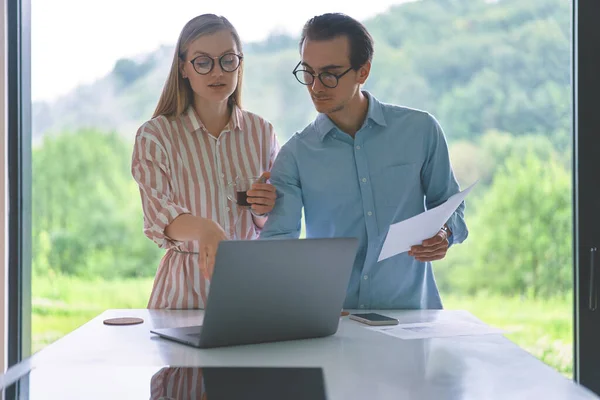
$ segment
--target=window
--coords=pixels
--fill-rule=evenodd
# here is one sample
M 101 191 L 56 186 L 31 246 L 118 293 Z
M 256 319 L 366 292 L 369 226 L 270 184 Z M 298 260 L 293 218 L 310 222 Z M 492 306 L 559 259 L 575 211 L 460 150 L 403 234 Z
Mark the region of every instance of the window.
M 314 111 L 304 90 L 290 73 L 298 61 L 297 36 L 303 21 L 312 15 L 332 10 L 345 12 L 365 22 L 377 42 L 373 71 L 365 87 L 382 101 L 425 109 L 436 116 L 447 134 L 454 169 L 463 188 L 478 178 L 480 183 L 468 201 L 465 215 L 472 234 L 465 243 L 452 248 L 447 259 L 433 266 L 446 308 L 467 309 L 489 324 L 509 330 L 509 338 L 566 376 L 583 377 L 598 361 L 580 364 L 573 361 L 595 342 L 577 341 L 587 333 L 575 329 L 578 353 L 573 353 L 573 325 L 586 322 L 593 316 L 582 311 L 582 300 L 573 305 L 573 287 L 580 296 L 590 272 L 572 276 L 574 256 L 578 269 L 589 264 L 588 248 L 598 243 L 598 216 L 592 214 L 592 172 L 600 169 L 591 149 L 598 148 L 598 137 L 591 134 L 590 127 L 599 125 L 591 101 L 600 85 L 592 72 L 599 61 L 592 49 L 598 48 L 600 31 L 594 17 L 600 14 L 592 0 L 579 0 L 574 4 L 560 0 L 476 2 L 397 1 L 365 13 L 348 2 L 306 7 L 308 14 L 273 8 L 272 13 L 251 17 L 256 7 L 235 13 L 223 10 L 237 28 L 245 42 L 245 106 L 273 122 L 282 143 L 314 117 Z M 9 100 L 10 233 L 11 321 L 22 321 L 9 333 L 14 347 L 28 348 L 30 316 L 32 351 L 38 350 L 108 307 L 144 307 L 161 253 L 142 235 L 139 198 L 128 171 L 131 140 L 138 125 L 150 116 L 161 89 L 179 29 L 188 18 L 182 14 L 167 19 L 163 11 L 146 11 L 147 27 L 131 32 L 128 20 L 114 21 L 115 29 L 103 36 L 60 33 L 61 26 L 70 32 L 101 31 L 88 27 L 66 26 L 77 21 L 43 26 L 49 11 L 84 5 L 64 0 L 49 4 L 34 1 L 30 12 L 27 0 L 8 4 L 9 30 L 9 57 Z M 578 87 L 571 88 L 571 51 L 579 62 Z M 40 36 L 60 38 L 42 49 L 34 44 Z M 576 91 L 579 113 L 573 121 L 571 89 Z M 170 20 L 162 34 L 152 21 Z M 89 4 L 100 16 L 111 6 Z M 63 73 L 71 79 L 41 79 L 55 74 Z M 33 47 L 29 66 L 29 15 Z M 74 46 L 76 38 L 85 36 L 86 46 Z M 28 352 L 13 352 L 12 363 Z M 44 63 L 51 57 L 72 62 Z M 574 8 L 576 25 L 571 25 L 570 10 Z M 573 253 L 573 240 L 578 240 L 580 251 Z M 573 188 L 571 176 L 581 178 Z M 121 5 L 136 7 L 133 0 Z M 581 311 L 574 320 L 572 309 Z M 265 28 L 254 33 L 251 26 Z M 574 47 L 573 27 L 578 36 Z

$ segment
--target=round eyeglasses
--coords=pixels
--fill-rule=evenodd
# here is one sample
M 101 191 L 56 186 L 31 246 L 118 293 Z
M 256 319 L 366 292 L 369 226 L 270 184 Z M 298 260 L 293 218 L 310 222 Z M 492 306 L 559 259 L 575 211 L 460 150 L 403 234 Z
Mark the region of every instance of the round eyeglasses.
M 211 57 L 207 55 L 200 55 L 189 61 L 197 73 L 203 75 L 209 74 L 213 69 L 217 59 L 221 68 L 225 72 L 233 72 L 239 68 L 243 56 L 233 53 L 227 53 L 217 57 Z
M 303 68 L 301 69 L 297 69 L 302 65 L 300 61 L 294 69 L 293 73 L 298 81 L 302 84 L 308 86 L 313 84 L 316 76 L 324 86 L 328 88 L 333 88 L 337 87 L 340 78 L 341 78 L 354 68 L 351 67 L 337 75 L 326 71 L 316 74 Z

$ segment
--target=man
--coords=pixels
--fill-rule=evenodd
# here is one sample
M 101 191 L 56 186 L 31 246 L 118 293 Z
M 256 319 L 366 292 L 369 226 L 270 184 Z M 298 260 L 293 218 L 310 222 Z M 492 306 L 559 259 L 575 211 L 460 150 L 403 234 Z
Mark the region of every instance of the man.
M 382 103 L 361 88 L 369 76 L 373 52 L 373 39 L 361 23 L 343 14 L 326 14 L 310 19 L 304 27 L 300 44 L 301 60 L 294 71 L 297 80 L 306 86 L 319 114 L 314 122 L 292 137 L 282 148 L 271 171 L 271 181 L 277 190 L 277 201 L 261 234 L 261 238 L 299 237 L 302 207 L 304 207 L 307 238 L 330 237 L 357 237 L 360 243 L 343 308 L 385 309 L 441 309 L 442 304 L 432 271 L 431 261 L 443 259 L 450 245 L 460 243 L 467 237 L 468 231 L 463 217 L 464 207 L 463 203 L 436 235 L 405 253 L 377 262 L 389 226 L 441 204 L 458 191 L 459 187 L 452 170 L 444 133 L 434 118 L 426 112 Z

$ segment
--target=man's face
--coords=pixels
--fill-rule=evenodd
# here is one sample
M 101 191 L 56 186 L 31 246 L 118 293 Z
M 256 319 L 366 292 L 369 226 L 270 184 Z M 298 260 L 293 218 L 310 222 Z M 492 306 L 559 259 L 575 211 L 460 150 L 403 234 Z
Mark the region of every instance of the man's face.
M 325 72 L 335 75 L 346 73 L 337 80 L 336 88 L 328 87 L 316 76 L 312 85 L 307 85 L 309 93 L 318 112 L 328 114 L 334 113 L 342 110 L 346 105 L 358 92 L 361 84 L 365 82 L 368 75 L 368 65 L 361 67 L 358 71 L 351 69 L 349 39 L 345 36 L 339 36 L 330 40 L 317 41 L 308 39 L 304 41 L 301 50 L 302 61 L 297 69 L 303 69 L 315 75 Z M 335 83 L 336 79 L 331 76 L 324 81 L 330 86 L 329 82 Z

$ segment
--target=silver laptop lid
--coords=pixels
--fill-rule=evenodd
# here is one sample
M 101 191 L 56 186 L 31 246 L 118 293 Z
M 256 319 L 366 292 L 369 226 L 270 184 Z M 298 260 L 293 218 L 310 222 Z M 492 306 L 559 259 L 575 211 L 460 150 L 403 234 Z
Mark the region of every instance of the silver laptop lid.
M 206 310 L 199 347 L 211 347 L 330 336 L 337 331 L 339 319 L 359 241 L 354 238 L 326 238 L 322 239 L 280 239 L 249 241 L 221 241 L 217 254 L 214 273 L 207 302 Z

